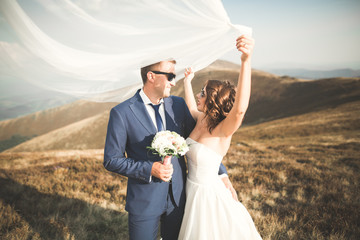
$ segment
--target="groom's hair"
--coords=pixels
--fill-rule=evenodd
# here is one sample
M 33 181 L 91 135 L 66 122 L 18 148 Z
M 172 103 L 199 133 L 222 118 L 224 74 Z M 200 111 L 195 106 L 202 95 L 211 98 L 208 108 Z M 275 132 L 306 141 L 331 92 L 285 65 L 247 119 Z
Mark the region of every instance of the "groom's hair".
M 157 63 L 152 64 L 141 68 L 141 75 L 143 83 L 144 84 L 146 83 L 147 79 L 147 74 L 150 70 L 151 71 L 155 70 L 158 65 L 160 65 L 161 62 L 157 62 Z M 175 64 L 176 64 L 176 61 L 174 60 L 168 60 L 171 62 Z

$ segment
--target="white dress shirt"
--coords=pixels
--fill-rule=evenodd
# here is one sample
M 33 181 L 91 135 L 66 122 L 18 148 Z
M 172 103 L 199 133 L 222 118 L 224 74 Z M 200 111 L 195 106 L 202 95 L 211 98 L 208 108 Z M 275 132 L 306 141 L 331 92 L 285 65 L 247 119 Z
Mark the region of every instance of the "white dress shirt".
M 156 120 L 155 111 L 151 105 L 152 103 L 145 93 L 144 93 L 143 89 L 141 89 L 139 94 L 142 99 L 155 127 L 156 129 L 157 127 Z M 166 122 L 164 106 L 164 101 L 165 100 L 161 99 L 159 104 L 161 104 L 159 108 L 159 113 L 161 117 L 163 124 L 165 130 L 166 128 Z

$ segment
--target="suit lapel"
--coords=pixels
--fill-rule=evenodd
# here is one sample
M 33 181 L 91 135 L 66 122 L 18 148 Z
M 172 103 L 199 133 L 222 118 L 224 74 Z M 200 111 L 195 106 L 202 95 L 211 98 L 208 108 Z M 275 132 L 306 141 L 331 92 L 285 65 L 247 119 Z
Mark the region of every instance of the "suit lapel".
M 166 125 L 167 130 L 174 131 L 176 130 L 175 120 L 173 108 L 173 101 L 171 97 L 167 97 L 169 98 L 164 98 L 164 107 L 165 111 Z
M 132 111 L 134 115 L 147 131 L 151 134 L 157 133 L 157 129 L 155 127 L 141 98 L 138 91 L 132 99 L 131 101 L 130 108 Z M 175 118 L 173 108 L 173 101 L 171 97 L 166 97 L 168 98 L 164 98 L 164 104 L 166 123 L 166 130 L 175 131 L 176 129 Z
M 135 116 L 138 120 L 149 133 L 152 134 L 156 133 L 157 131 L 151 119 L 139 94 L 139 90 L 132 99 L 132 103 L 130 106 L 130 108 Z

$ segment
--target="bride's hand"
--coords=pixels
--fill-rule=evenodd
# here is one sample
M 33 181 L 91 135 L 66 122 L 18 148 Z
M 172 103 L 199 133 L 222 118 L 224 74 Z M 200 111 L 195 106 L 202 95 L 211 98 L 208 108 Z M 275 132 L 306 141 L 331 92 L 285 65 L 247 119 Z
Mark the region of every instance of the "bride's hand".
M 185 68 L 184 76 L 185 74 L 184 82 L 191 82 L 194 77 L 194 72 L 193 72 L 191 67 L 187 68 Z
M 233 187 L 229 178 L 230 177 L 223 177 L 221 178 L 223 182 L 227 189 L 231 192 L 232 196 L 235 201 L 239 201 L 238 198 L 236 191 Z
M 236 46 L 239 51 L 242 52 L 241 59 L 242 62 L 244 62 L 251 59 L 255 42 L 253 38 L 244 34 L 236 39 Z

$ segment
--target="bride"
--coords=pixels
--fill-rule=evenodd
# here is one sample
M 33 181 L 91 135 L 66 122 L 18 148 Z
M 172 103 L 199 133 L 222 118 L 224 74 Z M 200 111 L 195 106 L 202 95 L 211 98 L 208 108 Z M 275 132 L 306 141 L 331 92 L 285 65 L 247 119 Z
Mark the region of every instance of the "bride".
M 186 192 L 187 196 L 185 210 L 180 232 L 179 239 L 227 239 L 261 239 L 259 234 L 250 215 L 244 206 L 233 198 L 230 192 L 223 184 L 218 176 L 219 165 L 229 149 L 232 136 L 238 129 L 242 122 L 249 103 L 251 83 L 251 57 L 255 41 L 250 37 L 242 35 L 236 41 L 236 47 L 242 53 L 241 58 L 242 62 L 236 90 L 229 82 L 223 82 L 215 80 L 208 80 L 201 92 L 196 95 L 197 101 L 195 100 L 191 84 L 194 74 L 191 69 L 186 69 L 184 82 L 185 92 L 185 100 L 193 117 L 196 121 L 196 125 L 187 141 L 191 148 L 187 154 L 189 172 L 186 185 Z

